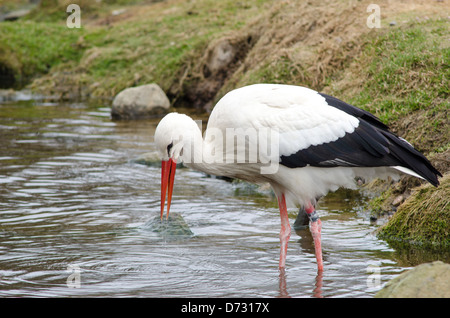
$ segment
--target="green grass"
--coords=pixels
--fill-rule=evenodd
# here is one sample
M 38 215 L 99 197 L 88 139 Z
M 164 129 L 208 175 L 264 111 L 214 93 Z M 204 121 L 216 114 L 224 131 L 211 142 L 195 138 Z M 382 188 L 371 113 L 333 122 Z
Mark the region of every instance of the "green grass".
M 110 16 L 109 11 L 128 1 L 112 1 L 111 6 L 104 4 L 100 7 L 89 4 L 80 4 L 82 11 L 82 29 L 69 29 L 64 26 L 67 15 L 62 4 L 52 7 L 41 7 L 25 22 L 0 23 L 0 63 L 13 69 L 19 85 L 27 84 L 31 75 L 47 73 L 53 67 L 58 66 L 57 70 L 64 69 L 74 73 L 74 79 L 82 72 L 83 82 L 90 84 L 97 83 L 92 95 L 112 97 L 127 86 L 153 82 L 157 82 L 165 91 L 169 90 L 172 84 L 177 82 L 184 69 L 200 58 L 209 42 L 215 38 L 238 29 L 253 16 L 257 15 L 268 0 L 242 1 L 238 3 L 231 0 L 218 1 L 202 0 L 194 2 L 181 1 L 170 4 L 156 4 L 153 10 L 147 8 L 146 14 L 140 17 L 111 25 L 88 25 L 88 15 Z M 88 56 L 95 50 L 96 56 Z M 135 4 L 140 1 L 131 1 Z
M 286 56 L 281 56 L 275 60 L 267 62 L 261 67 L 249 72 L 246 76 L 245 80 L 246 84 L 251 84 L 263 82 L 266 83 L 288 84 L 295 85 L 301 82 L 303 86 L 310 86 L 311 81 L 308 77 L 307 72 L 303 69 L 302 65 L 296 63 Z
M 89 74 L 92 75 L 94 81 L 102 80 L 102 86 L 109 89 L 109 93 L 113 94 L 131 84 L 139 84 L 151 82 L 157 82 L 165 91 L 169 90 L 171 85 L 177 82 L 183 69 L 194 63 L 201 55 L 208 44 L 212 39 L 237 29 L 242 23 L 241 17 L 246 14 L 250 15 L 258 12 L 257 7 L 245 7 L 236 6 L 234 1 L 214 1 L 204 0 L 192 5 L 184 3 L 170 14 L 161 15 L 155 13 L 146 20 L 131 22 L 124 25 L 120 24 L 106 30 L 99 30 L 85 37 L 90 46 L 106 48 L 105 52 L 89 66 Z M 251 1 L 257 6 L 263 5 L 264 1 Z M 104 93 L 99 91 L 97 93 L 101 95 Z
M 65 1 L 52 0 L 58 5 L 41 5 L 25 22 L 1 23 L 0 32 L 0 63 L 12 67 L 20 84 L 26 84 L 32 75 L 45 73 L 55 66 L 68 63 L 66 68 L 76 73 L 83 72 L 83 81 L 88 84 L 98 83 L 92 94 L 110 97 L 129 85 L 158 82 L 166 92 L 176 83 L 187 68 L 192 67 L 201 56 L 210 41 L 240 29 L 270 6 L 271 2 L 266 0 L 257 0 L 236 2 L 229 0 L 217 1 L 207 0 L 175 2 L 171 5 L 158 4 L 143 17 L 111 25 L 92 26 L 85 23 L 89 16 L 108 16 L 110 11 L 123 5 L 128 8 L 138 5 L 143 1 L 107 1 L 100 5 L 90 1 L 81 0 L 82 16 L 82 30 L 65 28 Z M 384 121 L 389 122 L 413 111 L 435 107 L 438 111 L 449 107 L 448 101 L 450 72 L 449 67 L 450 51 L 444 40 L 449 23 L 444 19 L 431 20 L 375 33 L 368 39 L 360 39 L 365 42 L 359 61 L 363 66 L 361 73 L 353 76 L 366 77 L 364 85 L 356 95 L 344 96 L 347 100 L 374 113 Z M 270 59 L 256 68 L 248 70 L 238 82 L 239 86 L 257 82 L 287 83 L 314 86 L 311 74 L 306 70 L 311 65 L 304 65 L 282 54 Z M 326 78 L 324 85 L 333 84 L 334 78 Z M 82 65 L 82 70 L 76 68 L 80 60 L 89 62 Z M 89 56 L 96 48 L 96 55 Z M 438 119 L 434 126 L 441 125 Z
M 112 9 L 123 5 L 129 9 L 143 1 L 109 1 L 98 4 L 85 0 L 79 2 L 82 9 L 82 29 L 69 29 L 65 27 L 65 1 L 54 0 L 45 2 L 25 21 L 0 24 L 0 64 L 13 70 L 18 86 L 26 85 L 33 76 L 38 76 L 54 70 L 72 72 L 75 82 L 93 86 L 92 95 L 110 97 L 128 86 L 156 82 L 167 92 L 179 82 L 185 70 L 189 70 L 187 81 L 210 41 L 240 29 L 270 7 L 271 2 L 266 0 L 252 0 L 236 2 L 231 0 L 215 1 L 211 0 L 181 1 L 168 5 L 159 3 L 141 17 L 110 25 L 90 25 L 83 20 L 96 15 L 107 17 Z M 449 25 L 446 19 L 429 19 L 419 23 L 413 22 L 394 28 L 382 29 L 356 41 L 363 43 L 360 55 L 355 57 L 359 66 L 351 77 L 364 78 L 362 86 L 355 95 L 339 91 L 332 92 L 337 96 L 359 107 L 367 109 L 388 123 L 419 110 L 441 112 L 449 109 L 450 48 L 445 39 Z M 294 55 L 274 54 L 269 52 L 266 61 L 257 67 L 250 69 L 232 83 L 228 85 L 226 89 L 258 82 L 269 82 L 305 85 L 319 89 L 315 75 L 308 71 L 312 67 L 294 59 L 303 53 L 290 51 Z M 430 120 L 426 127 L 437 133 L 446 125 L 444 116 L 427 116 Z M 332 87 L 340 70 L 336 70 L 319 85 Z M 344 47 L 341 54 L 346 55 Z
M 361 44 L 361 50 L 354 50 L 352 46 L 348 48 L 344 47 L 334 54 L 343 55 L 336 67 L 329 67 L 323 79 L 316 71 L 316 65 L 311 65 L 307 62 L 319 63 L 323 61 L 303 59 L 303 55 L 320 55 L 319 49 L 304 46 L 289 50 L 288 54 L 273 54 L 261 65 L 249 70 L 237 81 L 239 86 L 260 82 L 267 82 L 293 84 L 308 86 L 318 90 L 329 89 L 330 93 L 354 105 L 365 109 L 376 115 L 384 122 L 390 124 L 414 112 L 425 111 L 427 120 L 424 130 L 434 133 L 441 133 L 449 121 L 445 114 L 450 108 L 449 98 L 450 86 L 450 43 L 447 38 L 449 23 L 446 18 L 428 19 L 418 23 L 414 17 L 410 18 L 410 22 L 404 23 L 398 27 L 383 28 L 355 39 L 355 43 Z M 336 87 L 336 83 L 342 80 L 342 76 L 348 76 L 345 80 L 348 85 Z M 345 89 L 357 86 L 357 91 Z
M 450 73 L 450 50 L 448 42 L 442 41 L 448 33 L 448 22 L 443 19 L 438 19 L 415 24 L 405 27 L 390 30 L 383 35 L 373 38 L 363 49 L 362 63 L 367 63 L 365 70 L 366 80 L 362 89 L 358 95 L 350 99 L 354 104 L 365 105 L 366 109 L 374 113 L 386 122 L 393 121 L 413 111 L 432 108 L 436 111 L 448 109 L 450 105 L 448 100 L 450 87 L 449 83 Z
M 80 36 L 84 34 L 83 29 L 70 29 L 70 31 L 64 26 L 53 23 L 37 23 L 29 21 L 19 23 L 11 22 L 2 22 L 0 26 L 0 65 L 13 70 L 16 83 L 19 87 L 29 82 L 31 78 L 47 73 L 51 68 L 66 62 L 79 60 L 83 51 L 78 47 L 77 42 Z
M 436 152 L 444 152 L 449 149 L 450 132 L 448 128 L 450 104 L 449 94 L 450 90 L 450 44 L 447 39 L 449 21 L 444 18 L 428 19 L 420 22 L 411 17 L 409 22 L 405 23 L 398 27 L 383 29 L 373 32 L 360 41 L 362 45 L 361 53 L 355 57 L 355 61 L 344 70 L 339 79 L 341 83 L 329 79 L 327 83 L 331 89 L 330 93 L 356 106 L 367 110 L 378 117 L 420 150 L 425 153 Z
M 150 2 L 145 0 L 105 0 L 101 1 L 81 0 L 74 1 L 70 0 L 41 0 L 39 4 L 35 8 L 30 15 L 29 15 L 24 19 L 32 20 L 38 22 L 65 22 L 69 14 L 66 10 L 69 4 L 76 4 L 80 6 L 82 19 L 108 15 L 113 9 L 129 5 L 134 5 L 145 2 Z M 23 3 L 23 0 L 13 0 L 13 2 L 19 3 Z

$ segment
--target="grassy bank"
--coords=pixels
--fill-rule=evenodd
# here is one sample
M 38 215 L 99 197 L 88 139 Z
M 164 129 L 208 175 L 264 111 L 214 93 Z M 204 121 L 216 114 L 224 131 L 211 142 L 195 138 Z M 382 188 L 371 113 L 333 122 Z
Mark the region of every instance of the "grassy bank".
M 67 28 L 61 25 L 52 23 L 37 23 L 30 21 L 19 22 L 2 22 L 0 26 L 0 72 L 11 75 L 11 86 L 15 88 L 21 88 L 28 84 L 34 79 L 46 74 L 60 65 L 68 63 L 76 63 L 80 58 L 83 52 L 77 43 L 78 38 L 83 32 L 82 30 L 76 32 L 67 32 Z M 7 83 L 3 83 L 5 88 Z
M 393 127 L 397 132 L 424 152 L 443 152 L 449 148 L 450 137 L 448 129 L 449 110 L 450 48 L 443 40 L 448 32 L 449 22 L 444 19 L 428 19 L 421 22 L 409 22 L 402 26 L 372 38 L 364 45 L 357 65 L 352 73 L 359 75 L 356 81 L 360 88 L 357 92 L 352 92 L 348 99 L 351 103 L 362 106 Z M 420 117 L 419 121 L 413 121 L 411 116 Z M 349 79 L 350 83 L 356 79 Z
M 67 29 L 65 8 L 70 1 L 46 0 L 28 16 L 13 22 L 0 22 L 0 78 L 7 79 L 17 88 L 26 87 L 62 99 L 101 97 L 109 100 L 126 87 L 157 82 L 167 94 L 174 107 L 195 107 L 203 110 L 210 109 L 221 96 L 231 89 L 252 83 L 269 82 L 302 85 L 331 94 L 375 114 L 430 158 L 434 165 L 444 174 L 450 171 L 449 93 L 450 63 L 450 48 L 448 40 L 449 21 L 444 3 L 425 1 L 381 2 L 381 29 L 371 29 L 366 26 L 368 1 L 332 1 L 310 2 L 299 0 L 282 1 L 256 0 L 239 1 L 187 0 L 158 1 L 154 3 L 147 1 L 77 1 L 82 10 L 82 28 Z M 450 190 L 444 185 L 438 188 L 439 196 L 433 195 L 427 201 L 434 201 L 434 205 L 418 206 L 424 199 L 420 191 L 410 191 L 419 183 L 406 180 L 390 187 L 371 203 L 374 209 L 391 210 L 393 198 L 401 195 L 409 200 L 399 207 L 398 211 L 427 211 L 431 209 L 448 209 Z M 231 58 L 224 64 L 217 67 L 212 62 L 222 48 L 227 49 Z M 436 214 L 447 218 L 449 214 Z
M 446 175 L 441 181 L 441 185 L 437 188 L 430 185 L 424 185 L 415 189 L 413 195 L 406 200 L 399 208 L 387 224 L 379 229 L 379 237 L 389 240 L 410 242 L 427 246 L 450 247 L 450 202 L 448 196 L 450 189 L 450 175 Z
M 29 83 L 35 90 L 42 90 L 64 97 L 74 95 L 77 91 L 86 96 L 110 98 L 126 87 L 153 82 L 157 82 L 165 91 L 174 96 L 180 93 L 182 79 L 194 76 L 190 72 L 193 63 L 201 57 L 209 41 L 226 33 L 238 29 L 247 21 L 260 12 L 269 1 L 249 1 L 249 5 L 228 0 L 222 1 L 203 0 L 198 2 L 182 1 L 158 2 L 153 4 L 143 1 L 131 1 L 127 6 L 126 1 L 113 1 L 96 4 L 86 1 L 85 5 L 81 4 L 82 29 L 70 29 L 66 27 L 66 1 L 57 1 L 55 6 L 44 5 L 28 16 L 25 21 L 4 22 L 0 30 L 0 43 L 3 48 L 0 52 L 0 66 L 13 70 L 16 80 L 16 88 Z M 52 54 L 48 58 L 46 53 L 32 61 L 18 53 L 22 48 L 27 51 L 31 57 L 41 55 L 40 46 Z M 40 37 L 35 34 L 44 31 L 46 41 L 42 42 Z M 8 37 L 23 34 L 14 42 L 10 42 Z M 45 65 L 48 75 L 44 77 L 40 76 Z M 73 56 L 71 49 L 75 50 L 77 56 Z M 64 87 L 58 86 L 60 82 L 65 83 Z M 76 92 L 71 91 L 76 86 Z M 62 50 L 65 46 L 69 50 Z

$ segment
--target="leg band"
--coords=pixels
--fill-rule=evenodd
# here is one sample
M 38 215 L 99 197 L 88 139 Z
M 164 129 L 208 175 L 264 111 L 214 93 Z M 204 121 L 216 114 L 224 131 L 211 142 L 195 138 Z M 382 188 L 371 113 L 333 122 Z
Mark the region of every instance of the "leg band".
M 318 213 L 314 210 L 312 213 L 308 214 L 309 218 L 311 222 L 316 222 L 318 219 L 319 221 L 319 217 Z

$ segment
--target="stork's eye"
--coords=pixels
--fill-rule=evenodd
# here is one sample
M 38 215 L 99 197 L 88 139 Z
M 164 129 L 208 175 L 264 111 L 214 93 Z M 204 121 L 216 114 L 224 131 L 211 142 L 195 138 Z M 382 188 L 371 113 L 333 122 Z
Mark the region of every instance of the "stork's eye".
M 167 147 L 167 151 L 169 158 L 170 156 L 170 151 L 173 146 L 173 142 L 171 142 Z

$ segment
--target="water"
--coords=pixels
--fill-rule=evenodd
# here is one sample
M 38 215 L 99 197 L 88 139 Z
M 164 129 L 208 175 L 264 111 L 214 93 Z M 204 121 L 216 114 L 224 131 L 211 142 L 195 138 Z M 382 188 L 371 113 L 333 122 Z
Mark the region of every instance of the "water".
M 412 265 L 384 242 L 372 235 L 376 227 L 370 224 L 367 213 L 358 207 L 358 201 L 365 199 L 354 192 L 342 192 L 322 200 L 319 212 L 323 223 L 322 231 L 325 271 L 317 276 L 313 245 L 308 229 L 292 234 L 288 250 L 286 272 L 280 273 L 278 269 L 280 220 L 275 200 L 242 184 L 231 183 L 187 169 L 178 169 L 171 211 L 182 215 L 194 234 L 191 238 L 168 240 L 147 229 L 144 224 L 159 215 L 160 169 L 157 165 L 143 165 L 132 162 L 140 155 L 154 150 L 153 135 L 157 121 L 121 123 L 110 121 L 108 107 L 79 104 L 60 105 L 27 101 L 0 105 L 0 297 L 57 297 L 82 296 L 151 297 L 372 297 L 385 283 Z M 290 213 L 292 225 L 297 212 Z

